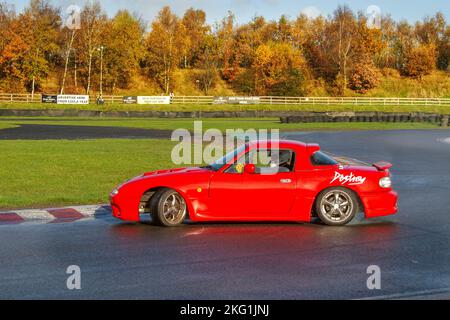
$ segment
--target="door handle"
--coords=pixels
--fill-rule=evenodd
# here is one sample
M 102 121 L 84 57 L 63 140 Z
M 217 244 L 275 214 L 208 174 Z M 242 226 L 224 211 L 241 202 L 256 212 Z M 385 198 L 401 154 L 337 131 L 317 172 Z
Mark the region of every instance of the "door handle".
M 280 182 L 284 184 L 288 184 L 292 182 L 292 180 L 290 179 L 281 179 Z

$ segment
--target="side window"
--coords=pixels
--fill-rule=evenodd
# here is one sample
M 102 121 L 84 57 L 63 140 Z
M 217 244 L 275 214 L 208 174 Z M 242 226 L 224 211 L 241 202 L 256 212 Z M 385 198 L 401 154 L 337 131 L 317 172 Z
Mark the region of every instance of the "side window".
M 256 173 L 262 174 L 267 173 L 273 174 L 274 173 L 293 172 L 295 165 L 295 153 L 290 150 L 254 150 L 239 159 L 231 166 L 227 169 L 226 173 L 242 173 L 245 165 L 250 163 L 255 164 L 256 169 Z
M 248 153 L 247 153 L 242 156 L 232 165 L 224 172 L 228 173 L 237 174 L 242 174 L 244 171 L 244 167 L 246 163 L 249 163 L 249 154 L 252 152 Z
M 311 163 L 316 166 L 327 165 L 335 165 L 339 163 L 330 156 L 320 151 L 316 151 L 311 157 Z

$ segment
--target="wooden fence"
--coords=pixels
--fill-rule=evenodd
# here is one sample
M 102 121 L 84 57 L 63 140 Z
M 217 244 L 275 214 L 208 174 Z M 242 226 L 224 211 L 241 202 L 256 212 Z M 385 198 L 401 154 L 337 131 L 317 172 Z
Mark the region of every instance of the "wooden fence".
M 261 96 L 258 103 L 265 105 L 351 105 L 355 106 L 360 105 L 389 106 L 412 105 L 430 106 L 441 105 L 446 105 L 450 106 L 450 98 L 395 98 L 391 97 L 387 98 L 363 97 L 292 97 L 270 96 Z M 0 102 L 5 103 L 37 103 L 41 102 L 41 94 L 18 94 L 0 93 Z M 209 105 L 213 104 L 214 96 L 174 96 L 171 103 L 181 105 L 186 104 Z M 123 102 L 123 96 L 104 95 L 103 98 L 106 104 L 119 104 Z M 97 96 L 90 96 L 90 102 L 95 103 Z

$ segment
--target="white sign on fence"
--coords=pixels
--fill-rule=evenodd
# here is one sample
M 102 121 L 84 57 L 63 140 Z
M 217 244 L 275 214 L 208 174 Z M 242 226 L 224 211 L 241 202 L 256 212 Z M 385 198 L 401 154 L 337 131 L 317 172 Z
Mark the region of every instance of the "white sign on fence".
M 214 97 L 213 100 L 213 104 L 259 104 L 261 100 L 261 98 L 260 97 L 248 96 L 238 96 L 236 97 L 232 96 L 222 97 L 224 96 L 220 96 L 218 97 Z
M 58 95 L 57 98 L 57 104 L 89 104 L 89 96 L 87 95 Z
M 140 104 L 146 104 L 150 105 L 161 104 L 170 104 L 171 102 L 171 97 L 169 96 L 138 96 L 137 99 L 137 103 Z

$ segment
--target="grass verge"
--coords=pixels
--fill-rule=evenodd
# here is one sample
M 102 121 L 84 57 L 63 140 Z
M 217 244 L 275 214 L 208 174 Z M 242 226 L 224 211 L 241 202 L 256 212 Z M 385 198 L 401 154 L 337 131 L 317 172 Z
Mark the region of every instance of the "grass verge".
M 17 126 L 17 125 L 14 124 L 10 122 L 0 122 L 0 130 L 11 128 L 13 128 Z
M 118 111 L 162 111 L 179 112 L 202 111 L 206 112 L 211 111 L 282 111 L 288 111 L 329 112 L 333 111 L 340 112 L 350 111 L 359 112 L 418 112 L 435 113 L 450 114 L 450 106 L 438 105 L 405 105 L 395 106 L 373 105 L 306 105 L 234 105 L 197 105 L 193 104 L 185 105 L 136 105 L 114 104 L 108 104 L 100 106 L 94 104 L 86 105 L 65 105 L 32 103 L 0 103 L 0 109 L 45 109 L 78 110 Z
M 107 202 L 109 193 L 116 185 L 124 180 L 147 171 L 171 166 L 170 155 L 174 143 L 162 140 L 129 140 L 125 139 L 115 140 L 101 140 L 70 141 L 62 140 L 36 141 L 0 141 L 0 162 L 1 166 L 0 175 L 0 209 L 98 203 Z

